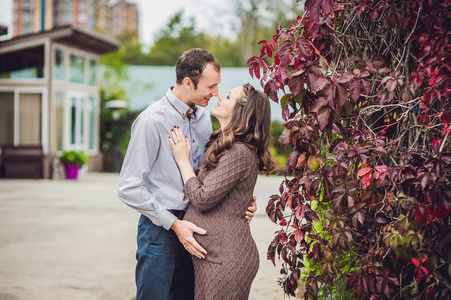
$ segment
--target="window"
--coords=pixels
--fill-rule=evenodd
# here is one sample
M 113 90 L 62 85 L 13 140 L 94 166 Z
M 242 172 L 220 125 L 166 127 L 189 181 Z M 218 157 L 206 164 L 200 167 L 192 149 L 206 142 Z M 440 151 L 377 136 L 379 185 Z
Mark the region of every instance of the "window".
M 54 74 L 54 78 L 60 80 L 65 80 L 65 62 L 64 51 L 59 49 L 55 49 L 55 55 Z
M 63 144 L 64 138 L 63 140 L 64 116 L 64 92 L 55 92 L 54 100 L 55 110 L 55 132 L 54 130 L 55 138 L 55 148 L 58 152 L 59 151 L 63 150 Z
M 41 144 L 41 121 L 42 113 L 41 109 L 42 105 L 42 94 L 21 93 L 19 96 L 19 144 Z
M 82 1 L 80 1 L 78 5 L 79 10 L 80 9 L 84 9 L 86 6 L 86 2 Z
M 70 98 L 70 143 L 73 149 L 81 150 L 85 148 L 83 146 L 84 144 L 84 96 L 74 94 Z
M 0 92 L 0 108 L 1 106 L 0 113 L 0 144 L 14 144 L 14 92 Z
M 97 106 L 95 97 L 91 96 L 89 98 L 89 150 L 96 150 L 96 145 L 97 129 L 96 108 Z
M 26 144 L 31 145 L 41 144 L 42 136 L 42 93 L 19 93 L 17 98 L 18 102 L 15 101 L 14 92 L 0 92 L 0 103 L 1 107 L 0 114 L 0 144 L 12 144 L 16 142 L 20 144 Z
M 79 83 L 83 84 L 84 82 L 84 57 L 78 55 L 72 54 L 70 56 L 70 81 L 74 83 Z
M 97 84 L 96 76 L 97 74 L 97 65 L 96 60 L 92 59 L 90 59 L 89 62 L 89 85 L 96 86 Z
M 21 50 L 4 54 L 0 54 L 0 79 L 25 79 L 44 78 L 44 46 L 35 47 Z
M 65 23 L 70 23 L 71 9 L 71 2 L 70 0 L 66 0 L 65 5 Z
M 86 13 L 79 13 L 77 16 L 77 21 L 81 23 L 82 23 L 86 22 L 87 18 L 87 17 Z

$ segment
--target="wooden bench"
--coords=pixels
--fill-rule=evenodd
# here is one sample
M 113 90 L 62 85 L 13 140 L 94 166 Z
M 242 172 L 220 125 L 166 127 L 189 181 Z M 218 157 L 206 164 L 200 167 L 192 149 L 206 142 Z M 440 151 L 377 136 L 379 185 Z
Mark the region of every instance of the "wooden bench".
M 13 173 L 15 177 L 29 176 L 33 173 L 35 178 L 43 178 L 43 164 L 44 154 L 42 145 L 21 145 L 17 146 L 11 145 L 1 145 L 1 161 L 0 176 L 4 178 L 9 177 L 9 173 Z

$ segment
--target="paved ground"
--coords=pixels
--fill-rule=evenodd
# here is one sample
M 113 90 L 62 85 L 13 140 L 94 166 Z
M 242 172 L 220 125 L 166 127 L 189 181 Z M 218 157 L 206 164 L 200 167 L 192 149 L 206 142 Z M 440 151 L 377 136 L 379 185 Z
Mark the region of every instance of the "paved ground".
M 117 174 L 103 173 L 87 173 L 77 181 L 61 180 L 28 180 L 6 179 L 0 180 L 0 300 L 56 299 L 113 300 L 123 300 L 132 298 L 135 290 L 134 277 L 137 213 L 117 199 L 116 192 Z M 281 177 L 259 177 L 255 193 L 258 199 L 258 207 L 257 214 L 251 224 L 252 232 L 260 252 L 260 268 L 252 287 L 250 299 L 267 300 L 285 299 L 283 293 L 277 282 L 279 269 L 266 260 L 266 251 L 277 227 L 271 223 L 264 213 L 268 196 L 277 192 Z

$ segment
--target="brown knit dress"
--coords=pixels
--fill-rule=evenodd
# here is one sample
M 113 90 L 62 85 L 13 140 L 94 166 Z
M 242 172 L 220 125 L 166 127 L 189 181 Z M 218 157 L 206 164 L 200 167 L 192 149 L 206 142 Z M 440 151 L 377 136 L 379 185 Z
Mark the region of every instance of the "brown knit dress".
M 207 231 L 206 235 L 195 234 L 195 238 L 208 252 L 205 259 L 201 260 L 193 256 L 193 260 L 195 275 L 195 300 L 206 300 L 231 299 L 235 300 L 248 299 L 251 285 L 259 266 L 259 256 L 257 248 L 250 232 L 250 227 L 244 217 L 247 209 L 251 203 L 258 174 L 257 156 L 255 151 L 240 143 L 236 143 L 231 148 L 224 151 L 215 169 L 207 171 L 200 170 L 198 178 L 194 177 L 187 180 L 184 191 L 191 203 L 184 218 Z

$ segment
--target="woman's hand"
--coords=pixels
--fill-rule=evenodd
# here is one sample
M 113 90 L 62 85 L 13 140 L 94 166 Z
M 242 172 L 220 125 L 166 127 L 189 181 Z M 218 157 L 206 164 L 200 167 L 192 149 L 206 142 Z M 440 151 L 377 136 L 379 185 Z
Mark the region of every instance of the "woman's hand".
M 191 146 L 189 141 L 184 135 L 180 128 L 178 126 L 174 126 L 174 127 L 175 128 L 171 129 L 172 137 L 169 137 L 169 141 L 172 149 L 174 158 L 179 168 L 181 164 L 189 162 Z

